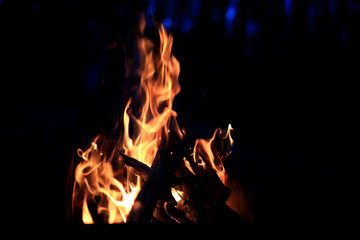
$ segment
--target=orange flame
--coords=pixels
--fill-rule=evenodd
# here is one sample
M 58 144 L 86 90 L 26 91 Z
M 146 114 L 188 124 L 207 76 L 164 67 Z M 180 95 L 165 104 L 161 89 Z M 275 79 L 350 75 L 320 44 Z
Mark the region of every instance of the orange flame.
M 127 184 L 128 191 L 125 190 L 124 186 L 116 177 L 111 162 L 113 158 L 114 152 L 107 158 L 105 153 L 98 149 L 97 143 L 105 139 L 101 139 L 99 135 L 91 144 L 91 147 L 84 152 L 78 149 L 78 155 L 82 157 L 83 161 L 75 168 L 75 181 L 73 195 L 73 201 L 77 200 L 79 194 L 83 191 L 85 191 L 85 196 L 82 204 L 82 219 L 84 223 L 93 223 L 93 220 L 87 204 L 87 196 L 91 197 L 93 201 L 97 196 L 99 199 L 97 209 L 98 213 L 108 216 L 108 223 L 112 223 L 125 222 L 127 214 L 131 209 L 133 201 L 140 189 L 140 184 L 139 177 L 137 177 L 135 185 L 129 181 Z
M 160 37 L 160 56 L 155 56 L 156 60 L 154 61 L 153 51 L 150 49 L 149 53 L 145 55 L 144 69 L 141 75 L 141 80 L 138 92 L 144 96 L 145 101 L 141 108 L 140 115 L 138 118 L 128 111 L 133 99 L 130 98 L 125 108 L 124 115 L 124 126 L 123 147 L 125 154 L 134 158 L 150 166 L 156 156 L 158 148 L 164 137 L 166 142 L 168 137 L 169 127 L 171 119 L 177 116 L 176 112 L 172 109 L 172 105 L 174 98 L 180 91 L 180 86 L 178 81 L 178 77 L 180 72 L 180 65 L 176 58 L 171 55 L 172 39 L 172 35 L 167 35 L 165 30 L 161 24 L 159 31 Z M 132 139 L 129 135 L 129 127 L 130 119 L 133 120 L 137 132 Z M 147 41 L 141 41 L 141 48 L 145 52 L 149 51 Z M 177 126 L 176 131 L 181 138 L 182 134 Z
M 193 157 L 194 161 L 200 166 L 204 168 L 209 167 L 209 166 L 215 170 L 221 181 L 225 184 L 226 178 L 225 168 L 222 163 L 222 158 L 230 154 L 231 152 L 231 148 L 234 142 L 231 136 L 231 131 L 233 129 L 230 123 L 225 134 L 221 128 L 217 128 L 214 132 L 212 137 L 210 140 L 198 139 L 196 140 L 194 148 Z M 226 152 L 224 154 L 214 153 L 212 146 L 216 136 L 222 140 L 228 139 L 230 149 Z M 187 165 L 188 169 L 191 165 Z
M 78 154 L 82 159 L 75 171 L 75 181 L 73 191 L 73 205 L 82 205 L 82 219 L 84 223 L 94 223 L 88 202 L 96 203 L 97 213 L 106 216 L 107 223 L 117 223 L 126 222 L 126 218 L 129 213 L 140 190 L 140 178 L 132 168 L 122 166 L 122 170 L 114 170 L 113 165 L 121 165 L 121 158 L 116 155 L 116 149 L 138 160 L 151 167 L 161 143 L 167 145 L 170 121 L 174 120 L 174 130 L 181 139 L 183 135 L 176 122 L 176 113 L 172 108 L 174 97 L 181 91 L 178 79 L 180 71 L 180 65 L 176 58 L 171 55 L 172 41 L 172 36 L 167 34 L 162 25 L 159 26 L 160 46 L 157 52 L 151 41 L 145 38 L 139 38 L 138 43 L 139 49 L 143 57 L 142 68 L 137 70 L 141 80 L 137 91 L 140 98 L 140 104 L 136 102 L 137 108 L 133 107 L 135 99 L 129 98 L 123 113 L 123 121 L 124 131 L 121 139 L 116 146 L 108 153 L 105 146 L 108 140 L 103 137 L 97 136 L 86 151 L 78 150 Z M 142 22 L 140 31 L 143 31 L 144 26 Z
M 142 57 L 140 67 L 135 74 L 140 80 L 136 90 L 136 94 L 129 98 L 125 107 L 122 120 L 123 132 L 121 137 L 116 143 L 100 135 L 91 142 L 91 146 L 84 151 L 78 149 L 78 154 L 82 159 L 75 169 L 75 182 L 73 188 L 73 209 L 81 209 L 83 224 L 93 224 L 99 218 L 94 218 L 95 208 L 98 216 L 103 216 L 104 221 L 110 223 L 119 223 L 126 222 L 127 217 L 141 188 L 140 177 L 135 173 L 133 168 L 124 165 L 118 151 L 138 160 L 148 166 L 152 165 L 159 149 L 167 144 L 170 131 L 174 131 L 180 139 L 184 136 L 176 121 L 177 113 L 172 109 L 174 97 L 180 92 L 180 85 L 178 79 L 180 71 L 180 65 L 176 58 L 171 54 L 172 44 L 172 35 L 168 35 L 161 24 L 159 28 L 160 44 L 159 48 L 155 48 L 153 43 L 144 37 L 140 37 L 137 42 L 138 49 Z M 209 141 L 202 139 L 196 140 L 193 155 L 194 162 L 205 168 L 210 167 L 214 169 L 224 184 L 226 177 L 225 170 L 222 164 L 222 158 L 231 152 L 231 148 L 224 152 L 214 151 L 219 147 L 213 147 L 216 138 L 221 143 L 231 147 L 233 142 L 230 132 L 232 128 L 230 124 L 226 133 L 220 128 L 216 129 L 212 137 Z M 171 193 L 178 202 L 182 197 L 182 192 L 172 187 Z M 145 20 L 140 21 L 140 32 L 144 32 Z M 186 160 L 185 165 L 194 173 Z M 129 66 L 126 75 L 131 71 Z

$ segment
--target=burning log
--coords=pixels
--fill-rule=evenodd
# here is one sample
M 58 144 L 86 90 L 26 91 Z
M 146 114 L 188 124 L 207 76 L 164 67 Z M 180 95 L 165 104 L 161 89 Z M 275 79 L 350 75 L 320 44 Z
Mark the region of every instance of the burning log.
M 176 201 L 172 200 L 174 201 L 169 201 L 164 203 L 164 207 L 163 207 L 166 212 L 167 215 L 171 217 L 175 222 L 180 224 L 187 223 L 192 223 L 190 219 L 186 216 L 185 211 L 186 211 L 185 209 L 181 209 L 181 207 L 178 208 L 178 204 L 179 206 L 181 203 L 184 207 L 184 201 L 183 201 L 179 204 Z
M 171 53 L 172 43 L 172 36 L 167 34 L 163 26 L 159 26 L 160 45 L 157 49 L 152 42 L 143 36 L 145 24 L 144 19 L 140 21 L 139 38 L 136 45 L 139 52 L 139 67 L 129 68 L 126 75 L 131 76 L 139 80 L 139 85 L 135 87 L 125 106 L 120 123 L 123 129 L 120 139 L 113 141 L 101 136 L 96 137 L 89 148 L 84 151 L 79 150 L 78 154 L 81 159 L 74 172 L 75 179 L 72 198 L 73 213 L 77 215 L 82 214 L 83 223 L 93 223 L 99 221 L 111 223 L 160 221 L 181 223 L 194 222 L 222 221 L 235 213 L 225 204 L 231 192 L 224 184 L 226 176 L 225 170 L 222 164 L 223 159 L 231 152 L 232 142 L 230 134 L 231 124 L 227 131 L 217 128 L 211 140 L 197 139 L 191 138 L 178 124 L 176 120 L 177 114 L 172 108 L 174 98 L 180 91 L 180 85 L 178 79 L 180 71 L 180 64 Z M 129 58 L 128 65 L 132 65 Z
M 216 201 L 226 201 L 229 196 L 231 191 L 222 183 L 214 169 L 206 167 L 205 169 L 199 165 L 195 163 L 192 159 L 190 160 L 187 158 L 186 160 L 189 162 L 191 167 L 202 184 L 203 184 L 204 188 L 208 189 L 208 193 L 210 197 Z
M 204 171 L 197 171 L 197 174 L 192 174 L 185 165 L 185 161 L 189 161 L 184 159 L 184 163 L 180 166 L 176 172 L 176 176 L 182 181 L 175 187 L 179 193 L 180 192 L 181 198 L 177 203 L 175 207 L 176 209 L 176 213 L 171 212 L 171 216 L 178 220 L 185 217 L 187 222 L 199 223 L 210 222 L 246 223 L 244 219 L 230 208 L 226 203 L 231 192 L 220 180 L 216 173 L 211 174 L 207 177 L 208 172 Z M 179 212 L 183 214 L 177 217 Z
M 128 164 L 136 168 L 140 169 L 139 172 L 146 170 L 146 181 L 137 197 L 133 206 L 127 218 L 127 222 L 149 222 L 153 217 L 162 222 L 171 222 L 170 219 L 178 223 L 221 221 L 225 217 L 230 217 L 239 221 L 243 219 L 239 215 L 234 212 L 225 204 L 231 192 L 220 180 L 215 170 L 210 168 L 204 169 L 200 166 L 194 163 L 190 157 L 189 147 L 185 147 L 185 141 L 181 141 L 181 143 L 174 154 L 169 155 L 162 154 L 158 161 L 157 167 L 151 168 L 144 166 L 138 161 L 123 154 L 121 154 L 126 160 L 125 164 Z M 172 185 L 180 187 L 183 191 L 183 199 L 177 202 L 173 199 L 169 201 L 160 201 L 169 191 Z M 185 166 L 184 161 L 188 161 L 195 173 L 195 175 L 190 172 Z M 163 215 L 164 209 L 170 220 Z M 185 155 L 189 156 L 190 160 L 182 158 Z
M 215 221 L 219 220 L 219 213 L 222 212 L 220 209 L 225 209 L 226 202 L 231 193 L 230 189 L 225 186 L 221 181 L 216 173 L 214 169 L 207 169 L 205 170 L 200 166 L 194 163 L 191 158 L 190 162 L 187 158 L 187 160 L 183 160 L 189 162 L 196 175 L 191 178 L 188 182 L 185 182 L 181 185 L 186 197 L 184 198 L 188 201 L 185 201 L 189 207 L 189 209 L 193 209 L 191 214 L 189 213 L 193 219 L 197 222 L 204 222 Z M 188 172 L 187 175 L 191 172 L 187 169 L 183 167 L 182 171 Z M 195 213 L 193 212 L 195 209 Z
M 143 181 L 146 181 L 148 178 L 152 173 L 152 169 L 145 164 L 139 161 L 134 158 L 130 157 L 119 151 L 119 153 L 122 157 L 123 159 L 123 163 L 128 166 L 133 167 L 135 171 L 135 173 L 139 175 Z
M 217 170 L 222 171 L 223 169 L 223 159 L 224 159 L 231 154 L 232 150 L 233 143 L 233 139 L 231 137 L 230 132 L 232 129 L 231 124 L 229 124 L 227 132 L 223 129 L 217 128 L 215 131 L 212 142 L 211 143 L 211 149 L 214 155 L 214 164 Z
M 174 177 L 174 173 L 178 167 L 181 163 L 182 159 L 182 141 L 178 149 L 174 154 L 166 154 L 167 156 L 162 155 L 159 159 L 159 166 L 153 169 L 152 173 L 147 179 L 145 183 L 142 187 L 127 218 L 127 222 L 146 222 L 150 221 L 157 203 L 160 197 L 164 195 L 169 188 L 169 185 Z

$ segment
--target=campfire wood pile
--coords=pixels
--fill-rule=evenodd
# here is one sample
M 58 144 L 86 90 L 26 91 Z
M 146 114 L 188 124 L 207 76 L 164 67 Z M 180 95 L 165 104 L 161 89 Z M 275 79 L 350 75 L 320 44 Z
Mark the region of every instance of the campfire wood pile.
M 136 222 L 194 223 L 208 222 L 245 221 L 226 204 L 231 193 L 230 189 L 224 185 L 227 177 L 222 161 L 231 153 L 233 142 L 230 132 L 232 128 L 229 123 L 228 130 L 217 128 L 209 141 L 193 137 L 190 129 L 180 125 L 177 121 L 177 114 L 172 108 L 174 98 L 180 91 L 180 85 L 178 81 L 180 70 L 180 63 L 171 55 L 172 36 L 167 34 L 163 27 L 159 26 L 160 43 L 158 48 L 152 41 L 144 37 L 145 19 L 140 17 L 138 31 L 134 32 L 135 44 L 129 54 L 134 55 L 127 60 L 127 76 L 130 82 L 129 86 L 126 106 L 123 112 L 122 120 L 116 123 L 122 130 L 120 139 L 110 139 L 102 135 L 98 135 L 86 151 L 78 150 L 79 161 L 76 168 L 71 170 L 74 182 L 72 197 L 72 215 L 75 221 L 80 220 L 85 223 L 109 222 L 107 223 Z
M 201 162 L 195 162 L 193 155 L 193 147 L 196 140 L 189 137 L 182 139 L 177 139 L 173 136 L 167 148 L 159 151 L 151 167 L 133 158 L 126 155 L 120 151 L 116 151 L 114 159 L 120 159 L 111 163 L 114 169 L 120 169 L 126 166 L 134 169 L 135 173 L 140 176 L 142 187 L 137 197 L 127 218 L 127 223 L 136 222 L 182 223 L 229 222 L 245 223 L 244 219 L 229 207 L 226 203 L 232 191 L 223 184 L 215 170 L 211 166 L 210 160 L 205 154 L 201 154 L 200 158 L 204 160 L 205 165 L 199 164 Z M 226 130 L 218 128 L 216 131 L 214 140 L 212 142 L 211 147 L 221 166 L 222 162 L 231 151 L 231 146 L 229 142 L 229 138 L 222 138 Z M 108 217 L 106 214 L 98 213 L 96 208 L 96 204 L 97 199 L 87 199 L 87 204 L 95 223 L 104 223 Z M 72 221 L 81 221 L 82 215 L 82 207 L 73 206 Z M 116 141 L 106 140 L 112 144 L 116 144 Z M 113 146 L 115 150 L 117 146 Z
M 231 192 L 220 180 L 214 169 L 211 168 L 209 161 L 205 161 L 206 167 L 197 164 L 191 155 L 193 143 L 191 140 L 186 139 L 178 142 L 173 153 L 166 151 L 161 152 L 151 168 L 145 166 L 140 162 L 134 159 L 121 154 L 124 160 L 124 164 L 134 167 L 136 171 L 144 178 L 145 182 L 141 190 L 127 219 L 130 222 L 144 222 L 151 221 L 184 223 L 195 222 L 222 221 L 225 219 L 240 220 L 241 217 L 234 212 L 225 204 Z M 181 196 L 179 201 L 172 196 L 171 191 L 178 191 Z M 188 162 L 195 175 L 185 166 Z M 223 149 L 216 149 L 222 152 Z

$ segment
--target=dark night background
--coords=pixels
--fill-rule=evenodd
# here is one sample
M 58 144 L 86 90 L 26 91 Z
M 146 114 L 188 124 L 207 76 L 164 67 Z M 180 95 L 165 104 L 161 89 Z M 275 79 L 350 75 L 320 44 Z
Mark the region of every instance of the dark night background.
M 180 79 L 181 93 L 176 99 L 176 107 L 180 117 L 187 120 L 197 137 L 209 138 L 216 127 L 226 128 L 229 122 L 233 125 L 234 151 L 225 164 L 227 171 L 242 184 L 251 199 L 251 208 L 255 223 L 264 224 L 285 223 L 304 224 L 342 223 L 352 221 L 345 216 L 350 210 L 347 183 L 341 179 L 348 167 L 349 149 L 354 147 L 348 137 L 355 135 L 350 124 L 355 115 L 355 83 L 360 77 L 360 2 L 356 0 L 264 0 L 260 1 L 242 0 L 219 0 L 167 1 L 163 0 L 109 1 L 0 0 L 0 34 L 2 101 L 5 111 L 3 128 L 8 136 L 6 152 L 12 154 L 7 160 L 12 166 L 3 170 L 7 175 L 11 170 L 16 174 L 11 181 L 19 198 L 12 201 L 15 209 L 14 219 L 21 216 L 22 221 L 34 223 L 66 223 L 66 180 L 70 162 L 77 148 L 84 148 L 88 142 L 100 132 L 109 133 L 112 123 L 114 106 L 123 93 L 124 77 L 124 46 L 129 32 L 134 26 L 137 10 L 147 13 L 148 25 L 151 29 L 151 13 L 174 35 L 173 54 L 181 63 Z

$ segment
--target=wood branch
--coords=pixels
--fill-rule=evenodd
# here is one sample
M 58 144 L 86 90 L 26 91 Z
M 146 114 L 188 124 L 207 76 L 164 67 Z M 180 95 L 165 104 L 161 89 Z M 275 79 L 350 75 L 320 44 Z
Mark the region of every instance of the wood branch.
M 225 203 L 231 192 L 220 180 L 214 169 L 210 168 L 204 168 L 195 163 L 191 155 L 192 151 L 190 147 L 192 143 L 186 140 L 179 143 L 173 155 L 164 151 L 159 153 L 156 163 L 151 168 L 137 160 L 119 152 L 123 159 L 124 164 L 134 168 L 135 171 L 145 182 L 141 189 L 127 218 L 127 222 L 147 222 L 152 221 L 189 223 L 190 222 L 215 222 L 225 220 L 229 218 L 236 222 L 244 222 L 243 218 L 227 206 Z M 164 200 L 164 196 L 169 195 L 170 186 L 177 185 L 184 193 L 184 198 L 179 206 L 175 205 L 172 201 Z M 185 166 L 184 161 L 188 161 L 195 174 L 191 173 Z M 186 157 L 183 161 L 184 155 Z
M 212 140 L 211 148 L 214 153 L 219 156 L 220 159 L 229 155 L 232 151 L 233 144 L 232 143 L 230 139 L 230 134 L 227 135 L 227 130 L 218 128 L 216 131 L 215 137 L 213 141 Z
M 180 186 L 182 191 L 184 192 L 184 197 L 186 213 L 187 217 L 193 222 L 212 222 L 221 221 L 222 214 L 225 216 L 229 215 L 234 219 L 238 218 L 242 220 L 241 217 L 226 206 L 226 202 L 232 191 L 224 185 L 219 178 L 214 169 L 208 167 L 204 168 L 193 161 L 192 155 L 190 156 L 183 161 L 188 161 L 195 174 L 194 176 L 185 166 L 185 163 L 177 170 L 177 176 L 186 176 L 187 181 L 183 181 Z
M 228 188 L 222 183 L 215 170 L 208 166 L 208 167 L 203 168 L 193 161 L 192 157 L 187 157 L 186 159 L 190 164 L 191 167 L 200 181 L 203 185 L 205 189 L 207 189 L 209 195 L 212 199 L 212 200 L 216 202 L 217 201 L 226 202 L 229 196 L 230 196 L 231 190 Z
M 123 159 L 123 163 L 126 165 L 134 168 L 136 174 L 137 174 L 142 178 L 145 182 L 152 173 L 152 169 L 145 164 L 141 162 L 134 158 L 130 157 L 119 151 L 119 153 L 122 157 Z
M 172 224 L 177 223 L 175 219 L 171 218 L 166 212 L 165 207 L 163 202 L 159 200 L 157 205 L 154 210 L 153 215 L 150 221 L 152 222 L 150 223 L 161 223 Z
M 222 170 L 223 168 L 223 160 L 228 156 L 229 156 L 232 151 L 232 143 L 230 139 L 230 134 L 227 135 L 227 130 L 218 128 L 215 135 L 214 139 L 211 144 L 211 149 L 214 155 L 214 164 L 218 170 Z
M 177 206 L 177 202 L 175 201 L 167 201 L 169 202 L 165 202 L 163 207 L 167 215 L 177 223 L 181 224 L 184 223 L 191 223 L 191 221 L 186 217 L 185 212 L 183 212 L 176 207 Z
M 127 218 L 127 222 L 149 222 L 151 218 L 157 202 L 166 187 L 167 183 L 166 178 L 167 178 L 166 174 L 166 170 L 164 167 L 160 167 L 155 169 L 153 173 L 147 180 L 140 191 L 135 201 L 132 209 L 129 214 Z
M 207 211 L 204 203 L 206 199 L 204 196 L 203 184 L 200 182 L 199 177 L 190 172 L 183 162 L 176 172 L 176 176 L 185 179 L 177 186 L 183 193 L 182 200 L 178 201 L 177 208 L 182 211 L 191 222 L 196 223 L 207 222 Z
M 152 217 L 153 213 L 158 201 L 161 197 L 165 195 L 169 188 L 171 181 L 174 177 L 174 173 L 182 161 L 183 148 L 184 146 L 181 140 L 176 152 L 172 155 L 167 153 L 160 154 L 160 159 L 159 166 L 153 169 L 152 168 L 152 173 L 147 179 L 139 193 L 129 214 L 127 218 L 127 222 L 149 222 Z

